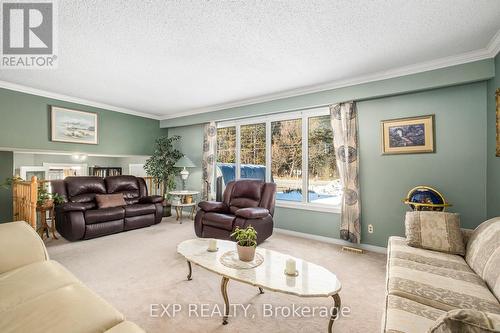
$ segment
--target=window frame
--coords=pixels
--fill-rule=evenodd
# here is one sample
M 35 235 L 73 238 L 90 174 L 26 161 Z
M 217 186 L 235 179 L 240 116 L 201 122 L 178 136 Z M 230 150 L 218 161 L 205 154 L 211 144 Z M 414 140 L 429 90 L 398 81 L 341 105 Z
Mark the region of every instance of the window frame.
M 301 133 L 302 137 L 302 192 L 307 194 L 302 196 L 302 201 L 298 202 L 294 201 L 276 200 L 276 206 L 279 207 L 335 213 L 340 213 L 340 204 L 334 205 L 309 202 L 308 194 L 309 184 L 309 151 L 308 147 L 309 133 L 309 118 L 323 116 L 330 114 L 328 107 L 320 107 L 299 111 L 287 112 L 255 117 L 224 121 L 217 122 L 217 129 L 221 128 L 232 127 L 236 127 L 236 153 L 235 173 L 236 180 L 240 179 L 240 169 L 241 165 L 240 161 L 241 143 L 241 126 L 247 125 L 264 123 L 266 128 L 266 139 L 265 143 L 266 149 L 266 174 L 265 178 L 268 183 L 271 179 L 271 159 L 272 149 L 271 124 L 272 122 L 296 119 L 301 119 L 302 125 Z

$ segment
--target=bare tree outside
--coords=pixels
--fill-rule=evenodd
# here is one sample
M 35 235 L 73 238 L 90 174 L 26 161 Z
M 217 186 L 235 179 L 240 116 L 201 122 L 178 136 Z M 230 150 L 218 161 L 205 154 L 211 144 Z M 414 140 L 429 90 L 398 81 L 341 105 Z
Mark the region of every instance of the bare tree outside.
M 302 119 L 293 119 L 291 120 L 276 121 L 271 123 L 272 143 L 271 142 L 272 152 L 271 172 L 274 181 L 277 185 L 278 192 L 294 194 L 287 197 L 291 201 L 301 201 L 302 183 Z
M 222 128 L 217 129 L 217 162 L 222 163 L 236 163 L 236 127 L 232 127 L 228 127 Z

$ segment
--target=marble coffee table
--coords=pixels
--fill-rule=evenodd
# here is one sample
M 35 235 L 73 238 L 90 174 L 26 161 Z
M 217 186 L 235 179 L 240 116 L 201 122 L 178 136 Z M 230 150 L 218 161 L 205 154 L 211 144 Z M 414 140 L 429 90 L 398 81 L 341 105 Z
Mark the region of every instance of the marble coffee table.
M 227 286 L 230 279 L 248 284 L 259 288 L 260 293 L 267 290 L 303 297 L 333 297 L 334 305 L 328 327 L 328 332 L 332 332 L 333 323 L 339 312 L 341 304 L 339 293 L 341 285 L 335 274 L 321 266 L 271 250 L 257 247 L 257 251 L 264 259 L 263 263 L 256 267 L 247 269 L 239 269 L 227 267 L 221 263 L 220 258 L 225 252 L 236 250 L 236 243 L 229 241 L 217 240 L 218 252 L 208 252 L 208 239 L 192 239 L 181 242 L 177 247 L 177 252 L 186 258 L 188 265 L 189 272 L 187 279 L 192 280 L 192 263 L 204 268 L 216 274 L 222 276 L 221 287 L 222 296 L 225 303 L 225 313 L 223 319 L 223 325 L 228 324 L 229 308 L 229 301 L 227 291 Z M 284 274 L 285 263 L 288 258 L 296 259 L 297 276 L 288 276 Z

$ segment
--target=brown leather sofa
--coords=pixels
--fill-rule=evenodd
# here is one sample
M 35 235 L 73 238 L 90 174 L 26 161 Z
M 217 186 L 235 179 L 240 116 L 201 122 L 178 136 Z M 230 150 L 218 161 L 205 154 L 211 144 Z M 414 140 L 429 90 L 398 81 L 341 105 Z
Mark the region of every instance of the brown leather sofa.
M 63 180 L 56 180 L 51 182 L 52 192 L 57 193 L 65 199 L 65 203 L 56 206 L 56 229 L 66 239 L 72 241 L 83 239 L 88 239 L 119 232 L 153 225 L 161 222 L 163 211 L 163 198 L 159 196 L 148 196 L 146 184 L 143 178 L 131 176 L 112 176 L 104 178 L 89 176 L 81 177 L 68 177 Z M 122 192 L 126 205 L 124 206 L 98 209 L 95 198 L 97 194 L 116 194 Z
M 198 205 L 200 209 L 196 215 L 194 224 L 195 232 L 198 237 L 206 238 L 231 239 L 230 235 L 236 227 L 244 228 L 250 225 L 256 229 L 257 233 L 257 243 L 261 243 L 273 234 L 273 218 L 275 203 L 276 183 L 266 183 L 262 180 L 246 179 L 243 180 L 233 181 L 228 183 L 225 189 L 222 202 L 210 201 L 202 201 Z

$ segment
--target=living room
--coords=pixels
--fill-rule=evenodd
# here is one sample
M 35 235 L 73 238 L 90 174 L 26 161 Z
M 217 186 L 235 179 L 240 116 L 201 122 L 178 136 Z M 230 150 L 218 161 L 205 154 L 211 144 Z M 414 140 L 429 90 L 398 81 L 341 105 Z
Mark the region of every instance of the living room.
M 500 332 L 500 173 L 500 2 L 492 0 L 390 1 L 133 1 L 79 2 L 46 0 L 26 2 L 4 0 L 2 4 L 2 56 L 0 78 L 0 332 L 433 332 Z

